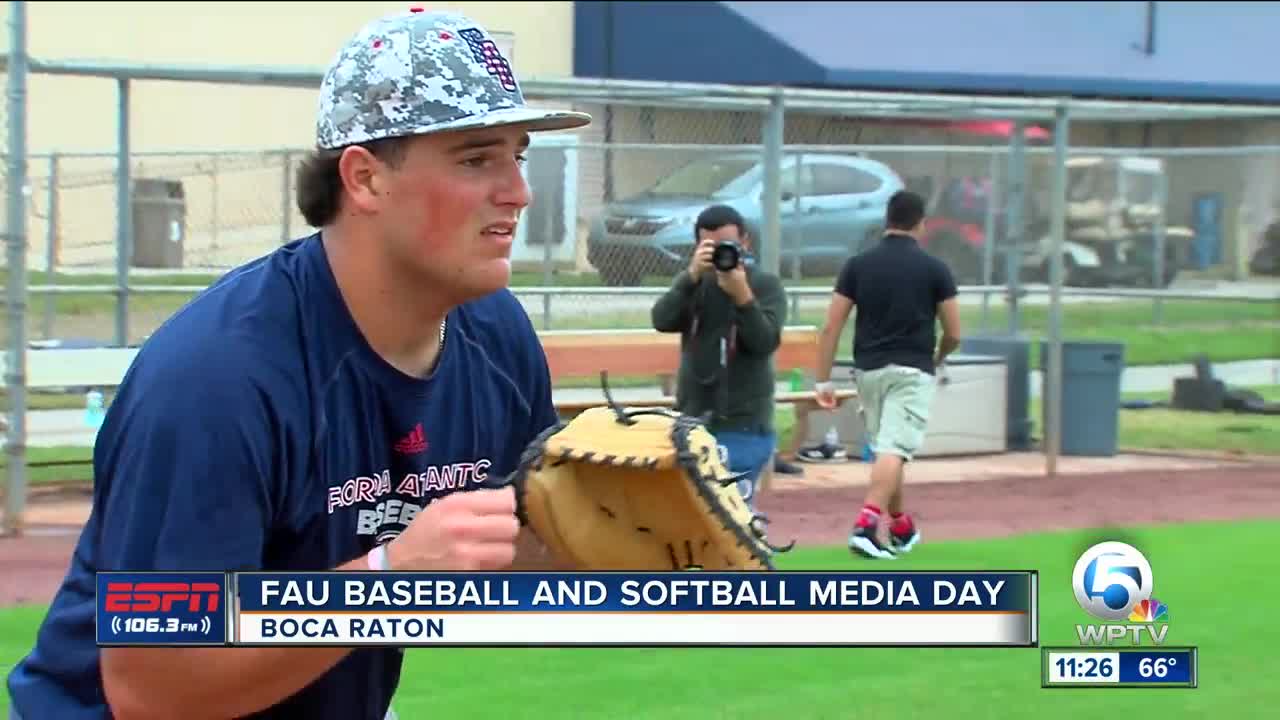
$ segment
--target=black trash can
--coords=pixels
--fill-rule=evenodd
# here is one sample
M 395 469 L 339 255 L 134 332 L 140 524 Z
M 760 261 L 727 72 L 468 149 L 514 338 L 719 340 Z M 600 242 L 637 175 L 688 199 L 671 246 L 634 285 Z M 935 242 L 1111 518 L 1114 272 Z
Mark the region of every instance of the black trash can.
M 1075 456 L 1109 457 L 1116 455 L 1118 444 L 1118 426 L 1125 347 L 1123 343 L 1100 341 L 1063 341 L 1062 346 L 1062 411 L 1060 415 L 1060 454 Z M 1046 420 L 1050 407 L 1047 389 L 1049 343 L 1040 341 L 1040 367 L 1043 373 L 1041 399 L 1043 427 L 1047 428 Z
M 965 354 L 1003 357 L 1006 361 L 1007 375 L 1006 397 L 1007 401 L 1007 442 L 1009 451 L 1028 451 L 1033 445 L 1032 437 L 1033 423 L 1029 413 L 1030 389 L 1030 338 L 1016 335 L 981 335 L 962 339 L 959 351 Z

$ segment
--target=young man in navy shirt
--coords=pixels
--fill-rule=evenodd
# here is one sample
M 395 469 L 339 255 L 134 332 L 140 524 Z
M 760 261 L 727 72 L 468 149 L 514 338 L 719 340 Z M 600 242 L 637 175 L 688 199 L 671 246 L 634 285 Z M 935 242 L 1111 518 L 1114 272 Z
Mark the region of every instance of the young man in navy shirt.
M 531 197 L 520 167 L 530 132 L 583 126 L 587 115 L 526 108 L 510 68 L 484 29 L 461 15 L 412 11 L 380 19 L 362 29 L 336 56 L 321 85 L 316 150 L 298 173 L 298 207 L 317 232 L 229 273 L 169 319 L 142 348 L 109 410 L 95 447 L 95 495 L 92 513 L 32 651 L 7 677 L 14 715 L 29 720 L 115 717 L 381 719 L 397 687 L 403 655 L 397 648 L 96 648 L 95 643 L 95 571 L 497 570 L 541 564 L 536 545 L 519 529 L 512 488 L 500 486 L 529 440 L 556 420 L 545 356 L 527 315 L 507 288 L 515 223 Z

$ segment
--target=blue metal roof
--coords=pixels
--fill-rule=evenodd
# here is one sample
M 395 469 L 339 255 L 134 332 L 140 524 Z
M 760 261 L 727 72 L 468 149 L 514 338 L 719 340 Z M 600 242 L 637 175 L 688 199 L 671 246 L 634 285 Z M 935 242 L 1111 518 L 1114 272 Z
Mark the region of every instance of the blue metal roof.
M 1280 32 L 1280 5 L 1248 2 L 1069 2 L 1047 3 L 1025 2 L 576 2 L 575 7 L 575 75 L 640 80 L 936 92 L 1006 93 L 1143 98 L 1165 101 L 1200 100 L 1280 103 L 1280 76 L 1274 75 L 1272 50 Z

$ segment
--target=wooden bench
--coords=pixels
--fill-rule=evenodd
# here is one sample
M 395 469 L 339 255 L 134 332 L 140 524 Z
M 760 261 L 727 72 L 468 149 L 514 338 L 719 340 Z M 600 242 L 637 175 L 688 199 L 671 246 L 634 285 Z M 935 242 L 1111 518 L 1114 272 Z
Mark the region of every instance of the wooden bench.
M 138 352 L 136 347 L 120 348 L 116 347 L 70 348 L 51 346 L 42 348 L 38 343 L 27 351 L 25 361 L 25 387 L 29 389 L 45 390 L 65 388 L 113 388 L 119 385 Z M 0 372 L 7 373 L 7 353 L 0 356 Z
M 813 391 L 789 391 L 775 394 L 775 404 L 788 404 L 797 406 L 797 424 L 801 422 L 800 408 L 816 407 Z M 601 401 L 593 399 L 559 400 L 555 402 L 557 409 L 566 414 L 574 414 L 605 404 Z M 638 401 L 630 399 L 618 403 L 627 407 L 673 407 L 675 400 L 674 396 L 669 395 L 655 396 Z M 857 396 L 853 389 L 840 388 L 836 393 L 837 400 L 843 401 Z
M 661 392 L 639 400 L 644 406 L 671 406 L 674 402 L 672 384 L 680 364 L 680 334 L 640 329 L 547 331 L 539 333 L 547 358 L 553 385 L 568 379 L 598 381 L 602 369 L 612 378 L 643 376 L 653 377 Z M 784 328 L 780 345 L 774 355 L 775 371 L 783 374 L 798 371 L 805 376 L 816 365 L 818 357 L 818 329 L 812 326 L 793 326 Z M 605 403 L 602 395 L 596 400 L 557 400 L 557 407 L 566 413 L 579 412 Z M 776 394 L 775 403 L 802 404 L 812 400 L 812 391 L 795 391 Z M 841 389 L 837 397 L 846 399 L 854 395 L 853 390 Z M 629 399 L 626 404 L 635 404 L 636 400 Z M 610 386 L 617 396 L 616 387 Z
M 680 363 L 680 334 L 640 329 L 586 331 L 546 331 L 539 334 L 546 352 L 553 384 L 569 379 L 589 378 L 598 382 L 602 369 L 611 377 L 630 376 L 653 376 L 659 388 L 651 394 L 622 393 L 613 383 L 610 388 L 619 404 L 629 407 L 672 407 L 675 401 L 671 385 Z M 816 366 L 818 355 L 818 329 L 812 326 L 784 327 L 781 343 L 774 356 L 775 372 L 788 373 L 798 370 L 806 376 Z M 817 405 L 811 389 L 776 393 L 775 404 L 792 404 L 797 415 L 791 442 L 784 452 L 793 458 L 807 432 L 807 414 Z M 590 398 L 556 399 L 556 408 L 563 415 L 573 415 L 606 403 L 601 392 Z M 767 490 L 772 482 L 773 462 L 769 462 L 761 479 L 761 490 Z M 857 396 L 852 388 L 839 388 L 836 401 L 843 402 Z
M 650 376 L 663 391 L 651 401 L 660 404 L 671 404 L 671 384 L 680 364 L 680 338 L 678 334 L 631 329 L 597 331 L 543 331 L 538 334 L 547 356 L 553 384 L 571 378 L 598 381 L 600 370 L 607 370 L 610 376 Z M 138 347 L 94 347 L 90 348 L 32 347 L 27 350 L 25 386 L 29 389 L 86 388 L 110 389 L 119 385 L 138 352 Z M 775 354 L 775 368 L 780 374 L 797 370 L 807 374 L 817 361 L 817 330 L 812 325 L 784 328 L 781 346 Z M 792 403 L 803 401 L 809 393 L 781 393 L 776 401 Z M 577 401 L 564 401 L 565 411 L 580 410 L 594 405 Z M 4 372 L 7 356 L 0 353 L 0 372 Z
M 659 387 L 651 394 L 629 394 L 622 404 L 635 407 L 670 407 L 675 403 L 669 384 L 680 364 L 680 338 L 678 334 L 636 329 L 597 331 L 545 331 L 538 333 L 547 356 L 553 383 L 572 378 L 588 378 L 598 381 L 600 369 L 606 370 L 612 376 L 651 376 Z M 119 385 L 139 348 L 90 348 L 34 347 L 26 352 L 26 388 L 35 390 L 70 389 L 113 389 Z M 817 363 L 818 331 L 811 325 L 784 328 L 782 342 L 775 356 L 775 369 L 782 374 L 796 370 L 806 374 Z M 796 412 L 796 426 L 788 452 L 793 455 L 805 433 L 805 416 L 816 404 L 811 390 L 777 393 L 775 403 L 793 405 Z M 602 393 L 589 399 L 556 399 L 555 404 L 561 414 L 574 414 L 605 403 Z M 856 395 L 851 389 L 841 389 L 836 396 L 841 402 Z M 7 356 L 0 354 L 0 372 L 4 367 Z
M 664 396 L 673 394 L 673 380 L 680 363 L 680 335 L 676 333 L 661 333 L 646 329 L 621 329 L 617 330 L 546 331 L 538 333 L 547 355 L 553 383 L 566 379 L 598 378 L 601 368 L 611 376 L 652 376 L 663 391 Z M 817 363 L 818 330 L 810 325 L 784 328 L 780 346 L 774 356 L 775 368 L 778 372 L 807 371 Z

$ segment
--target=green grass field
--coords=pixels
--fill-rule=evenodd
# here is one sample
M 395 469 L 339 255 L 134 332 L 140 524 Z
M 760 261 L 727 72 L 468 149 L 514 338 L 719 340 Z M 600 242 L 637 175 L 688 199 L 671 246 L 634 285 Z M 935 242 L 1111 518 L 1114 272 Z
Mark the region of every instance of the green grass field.
M 1209 451 L 1265 455 L 1280 455 L 1280 415 L 1252 415 L 1227 412 L 1220 413 L 1194 412 L 1160 407 L 1140 410 L 1123 408 L 1119 413 L 1119 444 L 1121 448 L 1150 450 Z M 1123 393 L 1124 400 L 1170 401 L 1171 392 Z M 1247 388 L 1259 393 L 1267 402 L 1280 402 L 1280 384 Z M 1039 438 L 1043 433 L 1040 402 L 1037 398 L 1030 403 L 1029 411 L 1034 423 L 1033 433 Z
M 1102 539 L 1123 539 L 1144 551 L 1155 574 L 1153 595 L 1169 606 L 1168 645 L 1193 645 L 1201 648 L 1198 690 L 1099 689 L 1041 690 L 1039 649 L 410 649 L 395 707 L 403 720 L 426 717 L 683 719 L 787 717 L 797 720 L 859 718 L 925 719 L 1011 717 L 1044 720 L 1076 720 L 1094 712 L 1127 712 L 1138 718 L 1273 718 L 1280 691 L 1269 675 L 1268 657 L 1275 634 L 1269 598 L 1280 590 L 1271 550 L 1280 540 L 1280 520 L 1068 532 L 983 541 L 923 543 L 912 557 L 887 565 L 854 560 L 843 548 L 799 550 L 779 562 L 783 569 L 837 570 L 864 569 L 976 570 L 1035 569 L 1040 573 L 1040 637 L 1043 645 L 1075 645 L 1075 624 L 1091 622 L 1075 603 L 1070 587 L 1070 571 L 1080 551 Z M 43 608 L 0 609 L 0 672 L 5 672 L 30 647 Z M 1249 587 L 1250 593 L 1242 598 L 1228 587 Z M 0 692 L 0 710 L 7 704 L 7 695 Z

